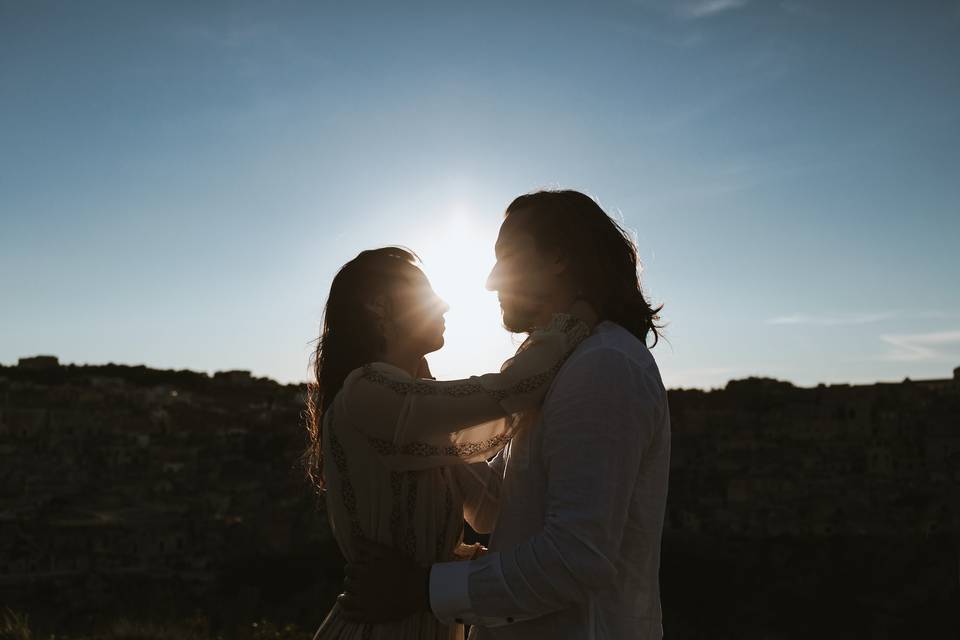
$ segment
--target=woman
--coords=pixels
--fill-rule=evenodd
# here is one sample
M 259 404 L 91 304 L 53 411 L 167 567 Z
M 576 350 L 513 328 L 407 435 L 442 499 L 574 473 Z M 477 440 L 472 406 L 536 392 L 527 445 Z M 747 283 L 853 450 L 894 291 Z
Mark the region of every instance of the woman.
M 309 386 L 308 406 L 310 445 L 305 455 L 310 478 L 320 490 L 325 490 L 328 514 L 336 540 L 348 563 L 356 558 L 359 541 L 365 538 L 396 547 L 423 564 L 473 556 L 479 547 L 462 545 L 464 517 L 478 532 L 489 532 L 496 517 L 499 482 L 486 464 L 528 420 L 521 419 L 539 406 L 553 377 L 569 354 L 590 332 L 590 326 L 575 315 L 558 314 L 547 328 L 532 333 L 500 372 L 453 381 L 430 380 L 424 355 L 442 348 L 446 305 L 434 292 L 411 252 L 390 247 L 362 252 L 339 271 L 332 284 L 314 360 L 315 382 Z M 402 638 L 462 639 L 463 628 L 446 627 L 429 614 L 416 615 L 392 624 L 363 624 L 346 620 L 335 604 L 314 638 Z M 592 315 L 585 303 L 577 303 L 580 318 Z

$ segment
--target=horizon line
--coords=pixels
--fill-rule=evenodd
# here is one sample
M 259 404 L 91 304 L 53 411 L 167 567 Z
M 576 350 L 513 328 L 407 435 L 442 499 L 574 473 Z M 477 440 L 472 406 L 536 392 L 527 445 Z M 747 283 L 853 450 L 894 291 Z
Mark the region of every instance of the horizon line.
M 59 357 L 49 354 L 36 354 L 38 355 L 19 357 L 17 363 L 6 365 L 0 361 L 0 367 L 9 368 L 21 368 L 21 362 L 39 359 L 55 359 L 56 363 L 49 362 L 46 368 L 74 366 L 75 367 L 91 367 L 114 366 L 134 368 L 141 367 L 155 371 L 188 372 L 213 378 L 217 373 L 245 373 L 255 380 L 266 380 L 282 386 L 303 386 L 309 384 L 308 380 L 293 382 L 282 382 L 271 377 L 254 375 L 253 371 L 248 369 L 220 369 L 211 371 L 190 369 L 156 368 L 145 363 L 133 364 L 111 362 L 103 363 L 61 363 Z M 871 386 L 881 384 L 899 384 L 909 382 L 931 382 L 960 381 L 960 364 L 952 370 L 953 377 L 914 379 L 908 376 L 897 380 L 875 380 L 871 382 L 819 382 L 809 386 L 799 385 L 792 381 L 760 374 L 752 374 L 745 377 L 727 379 L 723 386 L 712 387 L 682 386 L 671 388 L 677 391 L 696 390 L 707 391 L 724 389 L 729 383 L 754 379 L 759 380 L 769 380 L 786 383 L 800 389 L 813 389 L 823 386 Z M 34 370 L 41 370 L 41 366 Z

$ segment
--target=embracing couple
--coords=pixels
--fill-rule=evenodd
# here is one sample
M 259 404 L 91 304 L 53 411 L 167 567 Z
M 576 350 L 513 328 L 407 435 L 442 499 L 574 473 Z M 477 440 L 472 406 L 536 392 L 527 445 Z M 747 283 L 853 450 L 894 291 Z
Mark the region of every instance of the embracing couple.
M 647 302 L 639 284 L 637 251 L 628 234 L 589 197 L 576 191 L 542 191 L 518 197 L 508 206 L 495 246 L 496 262 L 486 286 L 498 293 L 506 329 L 529 335 L 500 371 L 458 380 L 433 380 L 423 356 L 442 347 L 446 305 L 434 292 L 412 253 L 395 247 L 365 251 L 342 267 L 330 288 L 308 396 L 310 446 L 305 455 L 312 481 L 323 491 L 334 535 L 347 561 L 344 589 L 314 638 L 460 639 L 469 624 L 471 639 L 662 638 L 658 572 L 670 457 L 670 422 L 665 388 L 648 346 L 658 341 L 658 310 Z M 488 548 L 463 543 L 464 519 L 477 533 L 492 533 Z

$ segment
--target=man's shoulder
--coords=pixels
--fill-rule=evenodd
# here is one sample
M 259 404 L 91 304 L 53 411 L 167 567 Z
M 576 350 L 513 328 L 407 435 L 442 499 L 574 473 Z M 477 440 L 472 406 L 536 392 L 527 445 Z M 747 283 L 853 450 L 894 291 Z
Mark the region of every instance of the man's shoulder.
M 633 367 L 645 368 L 654 362 L 652 354 L 646 345 L 623 326 L 610 321 L 605 321 L 598 324 L 591 335 L 582 342 L 575 351 L 571 354 L 561 372 L 579 369 L 604 360 L 617 361 L 624 359 Z
M 612 322 L 604 321 L 597 325 L 593 333 L 577 347 L 560 369 L 543 404 L 550 403 L 557 388 L 572 385 L 582 388 L 597 386 L 608 387 L 618 387 L 631 378 L 635 380 L 650 374 L 659 379 L 659 374 L 653 357 L 646 345 L 622 326 Z
M 562 366 L 554 380 L 544 400 L 544 416 L 564 403 L 572 394 L 579 398 L 595 398 L 598 403 L 610 402 L 617 398 L 642 399 L 655 405 L 665 404 L 666 396 L 658 366 L 650 350 L 645 343 L 619 324 L 607 321 L 598 324 L 593 333 L 579 345 Z

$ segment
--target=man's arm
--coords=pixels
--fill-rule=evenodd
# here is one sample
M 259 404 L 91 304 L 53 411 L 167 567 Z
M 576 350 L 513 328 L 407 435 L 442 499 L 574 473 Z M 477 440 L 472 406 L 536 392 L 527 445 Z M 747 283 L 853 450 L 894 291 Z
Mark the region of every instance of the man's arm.
M 597 349 L 578 358 L 558 381 L 544 412 L 542 453 L 547 473 L 547 489 L 544 530 L 519 545 L 466 563 L 435 563 L 431 569 L 430 598 L 433 613 L 444 622 L 495 626 L 537 617 L 584 602 L 589 595 L 615 585 L 622 538 L 641 457 L 651 438 L 657 414 L 662 411 L 659 388 L 655 381 L 621 352 L 610 349 Z

